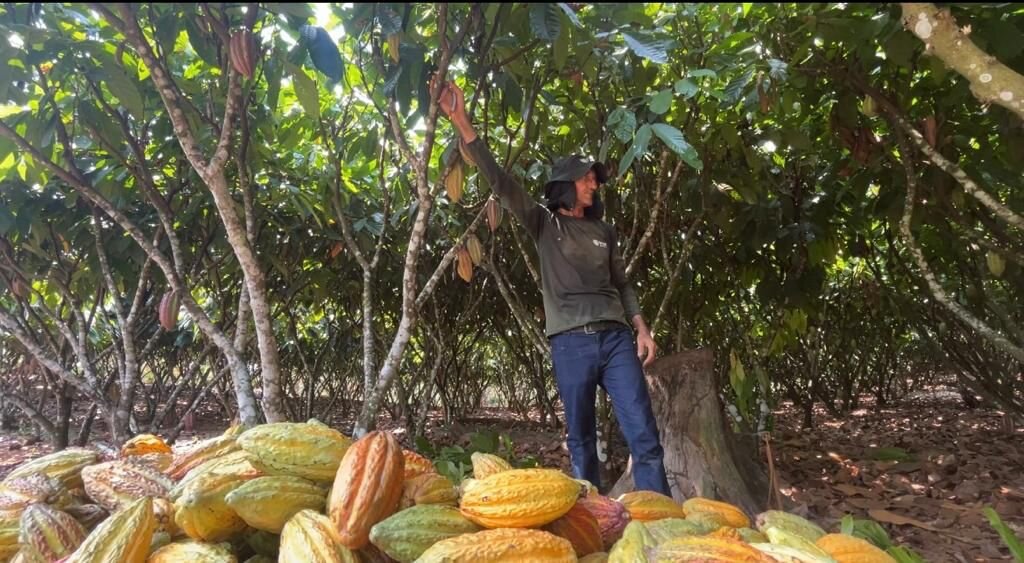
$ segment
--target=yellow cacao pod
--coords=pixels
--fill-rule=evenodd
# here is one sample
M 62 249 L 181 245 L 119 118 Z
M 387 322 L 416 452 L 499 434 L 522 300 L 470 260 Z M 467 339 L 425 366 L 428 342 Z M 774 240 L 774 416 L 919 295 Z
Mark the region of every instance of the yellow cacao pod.
M 5 485 L 16 479 L 37 473 L 43 474 L 56 479 L 67 489 L 73 489 L 82 488 L 81 472 L 83 468 L 97 462 L 99 456 L 96 452 L 82 448 L 68 448 L 61 451 L 48 454 L 21 464 L 8 474 L 1 483 Z
M 644 522 L 667 518 L 686 518 L 686 513 L 683 507 L 674 501 L 671 497 L 652 491 L 633 491 L 620 496 L 617 500 L 622 503 L 630 514 L 632 520 Z
M 436 469 L 431 460 L 411 450 L 403 450 L 404 464 L 404 481 L 425 473 L 436 473 Z
M 287 521 L 295 514 L 304 509 L 311 509 L 319 512 L 323 510 L 326 504 L 327 488 L 305 479 L 291 476 L 265 476 L 248 481 L 226 495 L 225 500 L 229 507 L 250 526 L 256 529 L 276 533 L 280 533 Z
M 185 477 L 172 488 L 167 497 L 175 502 L 183 491 L 198 479 L 208 474 L 233 475 L 242 480 L 248 480 L 265 475 L 262 471 L 256 468 L 252 462 L 251 456 L 244 451 L 237 450 L 222 456 L 210 459 L 187 473 Z
M 474 479 L 464 483 L 460 505 L 461 512 L 472 521 L 486 528 L 523 528 L 543 526 L 559 518 L 569 511 L 581 495 L 582 487 L 575 481 L 560 471 L 552 469 L 511 469 L 490 475 L 482 479 Z
M 770 527 L 765 530 L 765 534 L 768 538 L 770 543 L 777 545 L 782 545 L 792 547 L 819 557 L 828 557 L 827 553 L 815 544 L 802 536 L 790 533 L 783 528 Z
M 359 549 L 368 543 L 370 530 L 373 525 L 391 515 L 397 510 L 403 489 L 404 459 L 401 448 L 396 438 L 388 432 L 373 431 L 357 441 L 349 448 L 341 462 L 328 501 L 328 511 L 342 545 L 352 549 Z
M 236 474 L 210 472 L 199 476 L 186 487 L 174 502 L 175 522 L 184 533 L 194 540 L 210 542 L 218 542 L 226 540 L 245 529 L 246 523 L 227 503 L 225 499 L 229 493 L 249 480 Z
M 89 466 L 83 469 L 81 473 L 85 490 L 91 499 L 109 511 L 115 511 L 127 504 L 142 497 L 166 497 L 174 484 L 169 478 L 157 471 L 148 467 L 119 460 Z
M 646 528 L 654 538 L 656 543 L 659 545 L 675 538 L 702 535 L 707 534 L 707 529 L 696 523 L 685 519 L 675 518 L 665 518 L 645 523 Z
M 399 505 L 399 509 L 404 509 L 416 505 L 434 504 L 455 506 L 458 501 L 458 490 L 448 478 L 436 473 L 426 473 L 404 481 L 402 495 Z
M 456 155 L 456 158 L 445 180 L 445 186 L 448 197 L 452 203 L 458 203 L 461 199 L 463 193 L 464 183 L 464 177 L 463 162 L 460 156 Z
M 781 563 L 837 563 L 836 560 L 830 557 L 822 557 L 793 547 L 762 542 L 751 542 L 750 545 L 759 551 L 768 556 Z
M 686 561 L 744 563 L 766 563 L 772 561 L 759 551 L 751 546 L 734 539 L 692 536 L 672 539 L 657 548 L 655 562 L 677 562 Z
M 475 479 L 483 479 L 493 474 L 512 469 L 512 466 L 505 460 L 498 456 L 481 452 L 474 452 L 471 456 L 471 460 L 473 468 L 473 475 Z
M 121 457 L 137 456 L 154 453 L 160 453 L 169 454 L 173 453 L 171 447 L 161 438 L 152 434 L 142 434 L 134 437 L 123 444 L 120 451 Z
M 828 534 L 818 539 L 815 545 L 839 563 L 896 563 L 896 560 L 884 551 L 863 539 L 843 534 Z
M 41 473 L 35 473 L 7 481 L 0 486 L 0 514 L 6 513 L 18 518 L 27 506 L 36 503 L 44 503 L 60 509 L 66 508 L 75 502 L 67 489 L 56 479 Z
M 237 559 L 227 544 L 213 544 L 190 541 L 184 541 L 166 545 L 153 552 L 146 563 L 237 563 Z
M 19 524 L 20 516 L 9 514 L 0 513 L 0 561 L 6 561 L 14 556 L 19 550 Z
M 682 506 L 686 514 L 702 512 L 711 512 L 719 514 L 724 517 L 727 526 L 734 528 L 742 528 L 749 527 L 751 523 L 750 519 L 740 508 L 728 503 L 699 497 L 696 497 L 685 500 Z
M 282 531 L 278 563 L 359 563 L 359 559 L 355 553 L 341 544 L 330 519 L 312 510 L 306 509 L 296 514 L 287 522 Z
M 986 252 L 986 261 L 989 271 L 997 278 L 1002 277 L 1005 269 L 1006 263 L 1002 256 L 998 252 L 992 251 Z
M 285 422 L 260 425 L 246 431 L 238 439 L 239 446 L 252 456 L 254 465 L 269 475 L 291 475 L 315 481 L 328 483 L 333 480 L 341 461 L 352 441 L 336 430 L 319 423 L 296 423 Z
M 465 163 L 475 167 L 476 163 L 473 159 L 471 154 L 463 140 L 460 138 L 458 141 L 458 146 L 460 154 Z
M 26 508 L 21 517 L 19 540 L 22 546 L 30 546 L 34 552 L 39 554 L 48 561 L 55 561 L 68 555 L 78 548 L 85 539 L 87 534 L 84 528 L 71 515 L 43 504 L 35 504 Z
M 212 459 L 220 457 L 226 454 L 240 449 L 236 442 L 236 437 L 232 435 L 223 435 L 204 440 L 187 449 L 174 454 L 174 459 L 165 472 L 171 479 L 180 480 L 193 469 Z
M 146 559 L 156 525 L 151 497 L 143 497 L 131 503 L 120 511 L 114 514 L 94 529 L 76 551 L 72 553 L 66 563 L 143 563 Z
M 480 242 L 475 234 L 470 234 L 466 240 L 466 247 L 472 262 L 474 265 L 478 265 L 482 262 L 483 256 L 483 250 Z
M 572 545 L 569 541 L 544 531 L 529 529 L 499 528 L 469 534 L 465 534 L 437 542 L 425 551 L 416 563 L 494 563 L 510 561 L 529 561 L 539 563 L 548 563 L 573 562 L 577 561 Z

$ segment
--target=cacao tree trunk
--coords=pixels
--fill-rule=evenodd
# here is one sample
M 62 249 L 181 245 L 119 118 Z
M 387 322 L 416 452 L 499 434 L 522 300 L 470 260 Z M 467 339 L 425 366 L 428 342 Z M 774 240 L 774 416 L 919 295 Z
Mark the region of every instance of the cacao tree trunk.
M 701 349 L 682 351 L 660 359 L 647 369 L 647 381 L 665 455 L 664 462 L 673 497 L 678 501 L 697 496 L 722 500 L 735 504 L 751 514 L 759 513 L 767 507 L 770 487 L 766 472 L 759 461 L 758 449 L 755 440 L 742 440 L 731 432 L 724 417 L 714 373 L 712 350 Z M 614 497 L 634 489 L 631 468 L 627 469 L 608 495 Z

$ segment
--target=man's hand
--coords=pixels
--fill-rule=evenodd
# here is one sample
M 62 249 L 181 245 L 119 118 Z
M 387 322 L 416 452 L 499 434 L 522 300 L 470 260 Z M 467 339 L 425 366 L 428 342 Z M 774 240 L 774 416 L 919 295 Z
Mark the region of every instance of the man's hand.
M 454 82 L 449 81 L 443 84 L 439 97 L 439 106 L 444 114 L 450 119 L 462 138 L 464 143 L 470 143 L 477 137 L 466 111 L 464 93 Z M 435 86 L 436 76 L 431 81 L 431 88 Z
M 657 348 L 650 331 L 642 316 L 638 314 L 631 319 L 636 330 L 637 350 L 638 357 L 642 362 L 645 368 L 654 361 L 657 352 Z
M 645 368 L 651 364 L 655 359 L 657 351 L 657 347 L 650 332 L 646 329 L 637 333 L 637 353 Z

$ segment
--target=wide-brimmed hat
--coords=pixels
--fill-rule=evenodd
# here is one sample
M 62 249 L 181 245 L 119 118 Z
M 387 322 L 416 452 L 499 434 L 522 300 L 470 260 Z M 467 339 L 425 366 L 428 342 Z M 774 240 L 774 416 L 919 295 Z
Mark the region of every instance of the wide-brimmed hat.
M 608 182 L 608 169 L 603 163 L 586 159 L 579 155 L 573 155 L 559 159 L 553 164 L 551 174 L 544 188 L 545 197 L 551 197 L 550 190 L 553 184 L 560 182 L 574 182 L 587 174 L 590 170 L 594 170 L 598 183 L 602 184 Z

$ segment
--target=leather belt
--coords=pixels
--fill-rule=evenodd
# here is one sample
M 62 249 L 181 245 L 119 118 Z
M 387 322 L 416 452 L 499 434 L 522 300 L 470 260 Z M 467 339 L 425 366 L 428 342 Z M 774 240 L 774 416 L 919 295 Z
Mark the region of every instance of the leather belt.
M 575 333 L 594 334 L 601 331 L 619 328 L 628 328 L 627 325 L 620 322 L 612 321 L 595 321 L 562 332 L 562 334 L 571 333 Z

